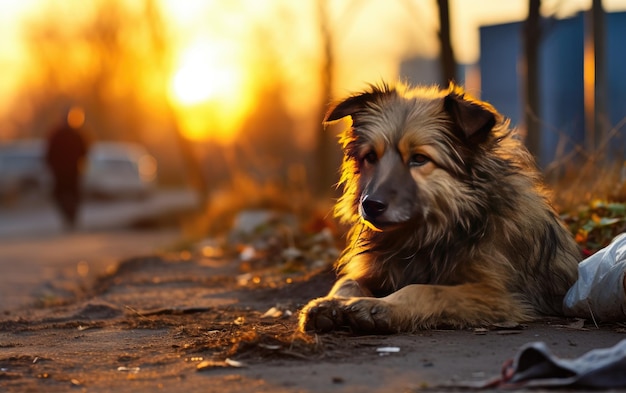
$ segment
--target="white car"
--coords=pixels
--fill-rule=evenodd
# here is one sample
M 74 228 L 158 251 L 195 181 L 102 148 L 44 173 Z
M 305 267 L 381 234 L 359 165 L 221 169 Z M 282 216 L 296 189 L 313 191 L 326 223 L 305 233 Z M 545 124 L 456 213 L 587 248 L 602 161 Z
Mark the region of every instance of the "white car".
M 157 164 L 155 158 L 149 154 L 141 145 L 123 142 L 96 142 L 90 146 L 87 167 L 83 185 L 86 195 L 102 198 L 121 198 L 136 197 L 140 198 L 148 196 L 153 190 L 157 174 Z

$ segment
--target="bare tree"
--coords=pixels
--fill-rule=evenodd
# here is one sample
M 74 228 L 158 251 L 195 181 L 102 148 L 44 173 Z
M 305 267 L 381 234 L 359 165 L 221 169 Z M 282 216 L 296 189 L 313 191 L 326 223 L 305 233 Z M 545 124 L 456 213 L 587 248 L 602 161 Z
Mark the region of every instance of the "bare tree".
M 529 0 L 528 15 L 524 25 L 523 37 L 524 45 L 524 85 L 525 101 L 526 145 L 532 154 L 538 159 L 541 155 L 540 133 L 539 120 L 540 116 L 539 79 L 539 69 L 538 65 L 539 57 L 539 46 L 542 33 L 540 13 L 541 0 Z
M 317 119 L 321 122 L 315 133 L 316 150 L 314 154 L 315 178 L 315 192 L 319 195 L 325 195 L 331 192 L 338 179 L 337 167 L 341 159 L 341 155 L 337 148 L 335 136 L 324 128 L 321 123 L 331 101 L 335 83 L 335 74 L 337 65 L 336 52 L 337 41 L 335 37 L 341 37 L 347 35 L 348 31 L 356 17 L 359 10 L 356 6 L 364 3 L 357 0 L 348 1 L 339 17 L 331 18 L 329 7 L 330 0 L 314 0 L 317 6 L 317 13 L 322 50 L 321 58 L 320 81 L 321 92 Z M 342 21 L 341 25 L 334 23 L 334 20 Z
M 317 0 L 317 12 L 322 49 L 320 76 L 320 86 L 321 90 L 320 95 L 319 114 L 317 117 L 320 122 L 324 118 L 328 105 L 331 100 L 334 83 L 335 56 L 334 51 L 334 37 L 329 17 L 328 0 Z M 314 158 L 315 172 L 314 176 L 315 182 L 315 193 L 319 195 L 324 195 L 329 193 L 332 185 L 335 181 L 333 161 L 330 156 L 332 149 L 332 141 L 331 137 L 324 127 L 320 125 L 316 129 L 315 142 L 316 140 L 316 148 Z
M 167 112 L 167 117 L 171 122 L 170 128 L 175 135 L 181 154 L 189 181 L 198 194 L 199 198 L 202 202 L 199 208 L 203 208 L 202 204 L 207 200 L 209 192 L 209 188 L 207 180 L 203 173 L 200 161 L 195 152 L 190 141 L 183 135 L 172 106 L 166 98 L 166 85 L 164 81 L 161 87 L 162 108 Z M 167 76 L 169 69 L 166 59 L 169 59 L 169 48 L 166 37 L 164 35 L 165 25 L 155 0 L 145 0 L 145 14 L 147 17 L 150 44 L 154 55 L 154 61 L 159 73 Z
M 457 79 L 456 70 L 457 66 L 454 55 L 453 48 L 451 41 L 450 30 L 449 5 L 448 0 L 437 0 L 437 3 L 439 11 L 439 18 L 440 26 L 439 30 L 440 50 L 440 59 L 442 75 L 441 76 L 442 86 L 447 86 L 452 81 L 456 81 Z

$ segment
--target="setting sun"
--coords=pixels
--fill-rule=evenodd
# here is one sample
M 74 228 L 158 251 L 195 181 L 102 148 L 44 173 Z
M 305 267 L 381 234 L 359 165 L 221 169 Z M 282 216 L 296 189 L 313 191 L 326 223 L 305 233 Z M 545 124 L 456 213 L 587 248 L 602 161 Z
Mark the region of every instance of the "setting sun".
M 196 139 L 216 138 L 227 141 L 233 138 L 236 130 L 249 108 L 251 100 L 249 90 L 244 84 L 245 75 L 240 62 L 233 49 L 222 43 L 206 39 L 193 43 L 181 52 L 177 66 L 172 77 L 170 87 L 170 98 L 180 116 L 180 125 L 187 138 Z
M 212 47 L 206 44 L 199 44 L 190 48 L 183 53 L 181 63 L 173 78 L 172 85 L 173 93 L 177 101 L 184 105 L 190 105 L 209 100 L 224 98 L 229 95 L 232 90 L 237 87 L 239 76 L 236 70 L 226 64 L 219 64 L 220 54 Z

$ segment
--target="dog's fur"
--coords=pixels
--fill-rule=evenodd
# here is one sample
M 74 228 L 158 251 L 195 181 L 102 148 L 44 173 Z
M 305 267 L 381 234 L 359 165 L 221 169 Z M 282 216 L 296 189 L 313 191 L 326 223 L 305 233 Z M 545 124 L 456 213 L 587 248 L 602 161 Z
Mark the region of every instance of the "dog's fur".
M 525 322 L 539 315 L 560 315 L 563 296 L 576 279 L 580 253 L 573 239 L 550 206 L 532 158 L 506 120 L 489 104 L 472 98 L 456 85 L 443 89 L 381 84 L 338 103 L 326 114 L 325 123 L 351 116 L 353 125 L 340 136 L 345 153 L 341 181 L 345 191 L 336 206 L 336 216 L 352 226 L 348 245 L 337 263 L 340 278 L 328 295 L 310 302 L 300 313 L 300 329 L 321 332 L 350 326 L 355 331 L 378 333 L 415 330 L 437 326 L 461 327 L 485 325 L 506 321 Z

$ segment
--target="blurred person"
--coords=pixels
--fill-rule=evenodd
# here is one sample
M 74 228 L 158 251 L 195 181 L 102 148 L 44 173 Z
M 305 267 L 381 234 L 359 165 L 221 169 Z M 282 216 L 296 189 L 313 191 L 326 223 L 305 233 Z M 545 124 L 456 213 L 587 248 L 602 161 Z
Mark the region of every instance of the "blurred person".
M 66 229 L 71 230 L 75 229 L 79 207 L 82 201 L 81 182 L 89 146 L 86 136 L 82 128 L 84 124 L 85 117 L 83 109 L 79 107 L 72 107 L 68 112 L 64 121 L 53 129 L 48 136 L 45 160 L 52 176 L 52 195 L 54 203 L 61 213 Z

